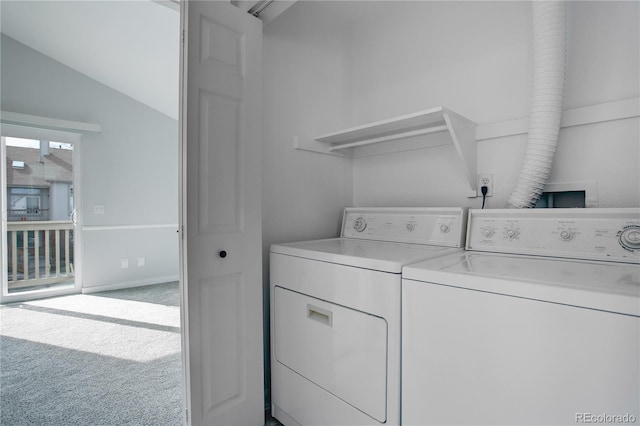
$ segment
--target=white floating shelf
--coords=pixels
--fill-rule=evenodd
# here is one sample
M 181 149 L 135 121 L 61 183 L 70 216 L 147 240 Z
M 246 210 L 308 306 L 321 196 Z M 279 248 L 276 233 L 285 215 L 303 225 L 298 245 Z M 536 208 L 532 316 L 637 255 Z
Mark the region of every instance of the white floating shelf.
M 315 140 L 328 145 L 328 153 L 347 151 L 352 150 L 354 156 L 358 156 L 357 151 L 371 145 L 385 143 L 386 147 L 386 153 L 411 149 L 415 149 L 452 143 L 461 160 L 464 171 L 469 183 L 469 196 L 477 196 L 477 154 L 475 134 L 476 127 L 475 123 L 443 107 L 438 107 L 427 110 L 354 127 L 315 138 Z M 433 143 L 426 135 L 445 132 L 449 134 L 444 143 L 441 137 Z M 414 138 L 410 145 L 402 145 L 399 141 Z M 426 136 L 416 143 L 415 136 Z M 386 143 L 394 141 L 397 149 Z

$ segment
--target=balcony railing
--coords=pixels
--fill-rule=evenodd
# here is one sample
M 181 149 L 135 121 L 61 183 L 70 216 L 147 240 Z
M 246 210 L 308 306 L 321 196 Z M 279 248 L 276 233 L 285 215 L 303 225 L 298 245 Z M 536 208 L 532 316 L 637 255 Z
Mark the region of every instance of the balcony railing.
M 49 221 L 49 209 L 30 208 L 28 209 L 7 209 L 7 219 L 9 222 L 20 221 Z
M 19 222 L 7 222 L 8 285 L 9 289 L 55 284 L 72 280 L 74 275 L 73 258 L 73 223 L 69 221 L 23 221 Z

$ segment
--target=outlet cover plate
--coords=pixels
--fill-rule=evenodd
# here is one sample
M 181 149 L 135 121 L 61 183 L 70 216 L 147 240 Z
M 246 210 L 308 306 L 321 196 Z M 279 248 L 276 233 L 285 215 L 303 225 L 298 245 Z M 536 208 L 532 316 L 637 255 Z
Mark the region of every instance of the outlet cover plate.
M 478 174 L 478 182 L 477 186 L 478 196 L 482 198 L 482 194 L 481 190 L 482 186 L 487 186 L 488 190 L 486 196 L 488 197 L 493 196 L 493 175 L 489 173 Z

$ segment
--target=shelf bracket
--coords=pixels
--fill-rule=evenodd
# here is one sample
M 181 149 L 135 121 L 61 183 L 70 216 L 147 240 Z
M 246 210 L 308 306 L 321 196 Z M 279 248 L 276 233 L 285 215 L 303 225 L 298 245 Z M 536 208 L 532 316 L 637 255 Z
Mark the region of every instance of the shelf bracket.
M 476 124 L 469 120 L 450 111 L 443 111 L 443 115 L 454 145 L 459 157 L 461 158 L 463 167 L 469 183 L 469 188 L 468 197 L 477 197 L 477 146 L 475 138 L 476 128 Z

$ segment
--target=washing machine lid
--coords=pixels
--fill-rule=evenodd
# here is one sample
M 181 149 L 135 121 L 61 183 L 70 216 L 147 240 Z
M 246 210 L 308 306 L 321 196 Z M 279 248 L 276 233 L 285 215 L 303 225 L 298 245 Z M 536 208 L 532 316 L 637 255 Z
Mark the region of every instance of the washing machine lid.
M 403 270 L 403 279 L 432 283 L 502 294 L 632 315 L 640 317 L 640 265 L 614 262 L 600 262 L 535 256 L 513 255 L 465 251 L 406 266 Z
M 356 267 L 400 274 L 404 265 L 446 254 L 455 251 L 459 251 L 463 249 L 417 244 L 400 243 L 344 238 L 327 239 L 272 245 L 271 252 L 286 255 Z

